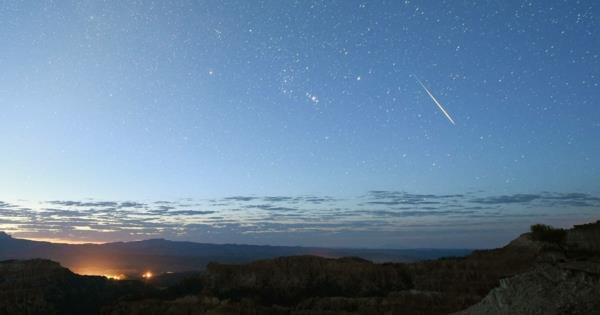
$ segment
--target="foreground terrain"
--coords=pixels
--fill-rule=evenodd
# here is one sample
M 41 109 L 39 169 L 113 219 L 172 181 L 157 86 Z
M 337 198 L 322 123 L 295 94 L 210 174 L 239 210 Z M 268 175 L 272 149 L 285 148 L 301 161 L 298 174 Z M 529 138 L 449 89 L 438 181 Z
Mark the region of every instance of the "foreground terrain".
M 410 263 L 375 263 L 359 258 L 342 258 L 336 259 L 305 255 L 274 258 L 243 264 L 210 263 L 202 274 L 190 276 L 172 283 L 151 280 L 141 281 L 118 281 L 100 277 L 77 275 L 56 263 L 46 260 L 5 261 L 0 264 L 0 314 L 303 314 L 588 314 L 597 314 L 600 308 L 600 221 L 564 231 L 538 226 L 501 249 L 476 251 L 466 257 L 441 259 Z

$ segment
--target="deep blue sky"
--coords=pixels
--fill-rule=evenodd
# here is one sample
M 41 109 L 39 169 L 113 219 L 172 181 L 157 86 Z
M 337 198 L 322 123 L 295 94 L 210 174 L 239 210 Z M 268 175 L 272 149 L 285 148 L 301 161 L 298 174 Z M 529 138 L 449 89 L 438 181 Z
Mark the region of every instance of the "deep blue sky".
M 318 210 L 303 202 L 297 224 L 306 224 L 317 211 L 367 211 L 360 215 L 377 221 L 390 204 L 374 204 L 367 210 L 360 204 L 376 190 L 407 194 L 462 195 L 462 199 L 509 197 L 532 193 L 543 198 L 579 193 L 595 203 L 576 205 L 571 220 L 564 221 L 551 210 L 534 212 L 518 198 L 502 206 L 515 213 L 538 217 L 496 223 L 499 232 L 477 246 L 498 243 L 537 220 L 565 225 L 598 217 L 600 130 L 600 4 L 596 1 L 208 1 L 2 1 L 0 11 L 0 200 L 30 212 L 45 211 L 48 201 L 83 200 L 151 201 L 204 200 L 201 211 L 218 211 L 205 200 L 241 196 L 326 196 L 336 199 L 336 205 Z M 28 227 L 18 221 L 0 222 L 0 228 L 27 236 L 95 239 L 138 238 L 145 236 L 123 233 L 79 234 L 66 217 L 59 228 Z M 380 240 L 377 226 L 341 235 L 337 245 L 352 245 L 357 237 L 363 246 L 405 246 L 413 230 L 398 222 L 390 240 Z M 445 221 L 446 212 L 415 218 L 416 225 L 431 222 L 461 231 L 461 224 L 478 225 L 477 218 L 457 215 L 451 223 Z M 311 242 L 306 234 L 288 234 L 290 243 L 320 243 L 325 229 L 314 228 Z M 457 122 L 450 124 L 415 79 L 417 75 Z M 241 207 L 237 213 L 223 218 L 251 226 L 248 208 Z M 429 240 L 431 248 L 452 236 L 441 227 Z M 172 234 L 173 226 L 158 235 L 204 241 L 201 235 Z M 233 232 L 216 241 L 244 242 L 244 237 Z M 333 216 L 319 219 L 351 228 L 351 224 Z M 389 211 L 447 211 L 442 209 L 393 209 Z M 276 218 L 255 220 L 285 224 Z M 179 224 L 195 222 L 186 217 Z M 462 241 L 443 243 L 458 246 Z

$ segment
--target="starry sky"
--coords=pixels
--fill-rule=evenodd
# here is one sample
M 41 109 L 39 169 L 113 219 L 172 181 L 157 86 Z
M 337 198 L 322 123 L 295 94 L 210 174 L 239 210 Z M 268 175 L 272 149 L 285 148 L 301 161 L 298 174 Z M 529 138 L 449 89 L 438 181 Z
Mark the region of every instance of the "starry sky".
M 8 1 L 0 2 L 0 229 L 19 237 L 85 241 L 108 241 L 162 237 L 195 241 L 267 244 L 381 247 L 486 247 L 500 245 L 526 230 L 530 223 L 542 222 L 565 227 L 600 217 L 600 106 L 600 4 L 596 1 L 76 1 Z M 425 89 L 450 113 L 455 125 L 447 119 Z

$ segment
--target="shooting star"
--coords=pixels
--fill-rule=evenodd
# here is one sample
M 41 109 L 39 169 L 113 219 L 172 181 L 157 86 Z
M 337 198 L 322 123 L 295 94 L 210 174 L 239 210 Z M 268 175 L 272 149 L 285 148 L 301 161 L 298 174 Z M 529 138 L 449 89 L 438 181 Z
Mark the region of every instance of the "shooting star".
M 450 122 L 454 125 L 455 125 L 455 122 L 454 121 L 448 113 L 443 107 L 440 103 L 432 94 L 427 88 L 418 78 L 416 75 L 413 75 L 417 81 L 423 88 L 438 107 Z

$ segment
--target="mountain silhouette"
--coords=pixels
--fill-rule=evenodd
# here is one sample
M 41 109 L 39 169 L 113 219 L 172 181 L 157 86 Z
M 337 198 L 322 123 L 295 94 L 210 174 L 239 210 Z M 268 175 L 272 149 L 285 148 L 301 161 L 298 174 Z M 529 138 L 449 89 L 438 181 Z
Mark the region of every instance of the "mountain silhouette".
M 0 236 L 0 260 L 41 258 L 53 260 L 77 272 L 87 274 L 138 274 L 147 270 L 158 272 L 176 272 L 198 270 L 203 270 L 209 262 L 236 263 L 250 262 L 254 260 L 296 255 L 310 255 L 333 258 L 351 256 L 359 257 L 377 262 L 408 262 L 450 256 L 464 256 L 472 251 L 465 249 L 358 249 L 305 247 L 226 244 L 213 244 L 178 241 L 171 241 L 163 239 L 152 239 L 140 241 L 106 243 L 102 244 L 68 244 L 44 242 L 13 238 L 3 232 Z

